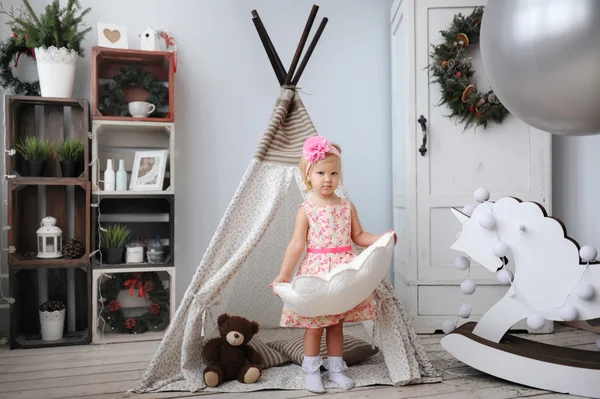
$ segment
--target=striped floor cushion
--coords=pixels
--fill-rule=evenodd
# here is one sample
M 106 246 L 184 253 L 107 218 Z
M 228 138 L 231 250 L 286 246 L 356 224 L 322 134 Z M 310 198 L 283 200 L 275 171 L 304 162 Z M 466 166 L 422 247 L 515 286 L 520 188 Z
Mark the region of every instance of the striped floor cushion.
M 280 353 L 267 345 L 258 338 L 257 337 L 253 337 L 248 345 L 257 351 L 263 358 L 264 362 L 261 366 L 262 369 L 284 365 L 290 363 L 290 359 Z
M 350 366 L 358 363 L 378 353 L 379 349 L 373 346 L 367 342 L 349 335 L 344 335 L 343 356 L 344 361 Z M 267 345 L 289 358 L 294 363 L 301 365 L 304 356 L 303 339 L 303 335 L 295 338 L 270 342 Z M 327 356 L 326 339 L 326 333 L 323 333 L 320 348 L 320 354 L 323 358 Z

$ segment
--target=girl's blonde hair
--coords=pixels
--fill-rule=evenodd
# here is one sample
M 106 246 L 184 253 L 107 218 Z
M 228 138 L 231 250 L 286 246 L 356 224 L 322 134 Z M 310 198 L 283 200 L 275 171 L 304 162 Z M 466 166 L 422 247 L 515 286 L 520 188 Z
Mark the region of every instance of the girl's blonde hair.
M 311 183 L 308 179 L 308 177 L 306 173 L 307 167 L 309 163 L 307 159 L 303 156 L 301 156 L 300 162 L 299 164 L 300 172 L 302 179 L 306 186 L 306 188 L 305 192 L 309 192 L 313 190 L 312 184 Z M 340 154 L 342 153 L 342 149 L 341 148 L 338 144 L 332 143 L 330 145 L 336 148 Z M 341 163 L 341 158 L 340 161 L 340 183 L 342 182 Z

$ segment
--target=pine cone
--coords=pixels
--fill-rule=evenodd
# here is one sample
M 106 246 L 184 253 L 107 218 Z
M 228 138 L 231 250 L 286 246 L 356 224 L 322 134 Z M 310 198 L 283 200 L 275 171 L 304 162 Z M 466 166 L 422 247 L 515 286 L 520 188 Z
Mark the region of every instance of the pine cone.
M 64 304 L 59 300 L 50 300 L 52 301 L 47 301 L 43 303 L 39 306 L 39 310 L 41 311 L 45 311 L 50 312 L 59 311 L 65 308 Z
M 155 291 L 155 284 L 153 281 L 149 280 L 146 280 L 144 284 L 144 289 L 147 293 L 151 293 Z
M 64 258 L 69 259 L 73 259 L 80 258 L 85 253 L 85 249 L 81 242 L 73 237 L 68 243 L 63 246 L 63 254 Z
M 37 258 L 37 253 L 32 251 L 28 251 L 23 254 L 23 259 L 28 260 L 38 259 Z

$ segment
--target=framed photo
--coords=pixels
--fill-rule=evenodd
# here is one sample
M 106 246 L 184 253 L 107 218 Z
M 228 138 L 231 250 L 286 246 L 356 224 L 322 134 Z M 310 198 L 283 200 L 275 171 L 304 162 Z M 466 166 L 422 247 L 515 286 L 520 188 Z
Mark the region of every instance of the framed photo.
M 128 49 L 128 43 L 127 28 L 123 26 L 122 26 L 100 22 L 97 23 L 98 46 L 105 47 L 115 48 Z
M 139 191 L 148 190 L 162 190 L 168 155 L 168 150 L 157 150 L 155 151 L 136 151 L 134 159 L 130 184 L 130 190 L 135 190 Z

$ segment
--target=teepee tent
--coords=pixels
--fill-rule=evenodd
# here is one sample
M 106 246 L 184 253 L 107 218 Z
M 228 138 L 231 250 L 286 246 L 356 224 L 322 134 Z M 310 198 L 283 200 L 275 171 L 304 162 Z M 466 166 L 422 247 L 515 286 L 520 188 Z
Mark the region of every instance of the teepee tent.
M 277 274 L 294 227 L 296 213 L 307 194 L 298 169 L 303 143 L 308 137 L 318 134 L 298 93 L 296 85 L 328 21 L 324 17 L 295 75 L 295 70 L 318 9 L 314 5 L 288 73 L 284 68 L 256 11 L 252 12 L 254 23 L 281 86 L 268 126 L 224 215 L 159 347 L 138 386 L 130 392 L 193 391 L 204 389 L 212 391 L 250 391 L 264 389 L 304 389 L 301 367 L 296 364 L 267 368 L 256 384 L 242 384 L 236 381 L 227 382 L 215 388 L 207 388 L 203 380 L 204 363 L 201 354 L 203 342 L 217 334 L 216 317 L 223 312 L 257 321 L 261 329 L 257 337 L 268 343 L 271 339 L 303 334 L 303 329 L 278 328 L 282 305 L 267 285 Z M 417 383 L 438 382 L 441 378 L 428 359 L 402 305 L 397 299 L 389 282 L 385 279 L 373 294 L 377 309 L 372 334 L 361 322 L 345 328 L 345 334 L 354 334 L 369 341 L 379 349 L 378 355 L 347 370 L 357 386 L 378 384 L 401 385 Z M 347 198 L 344 188 L 340 188 L 339 195 Z

